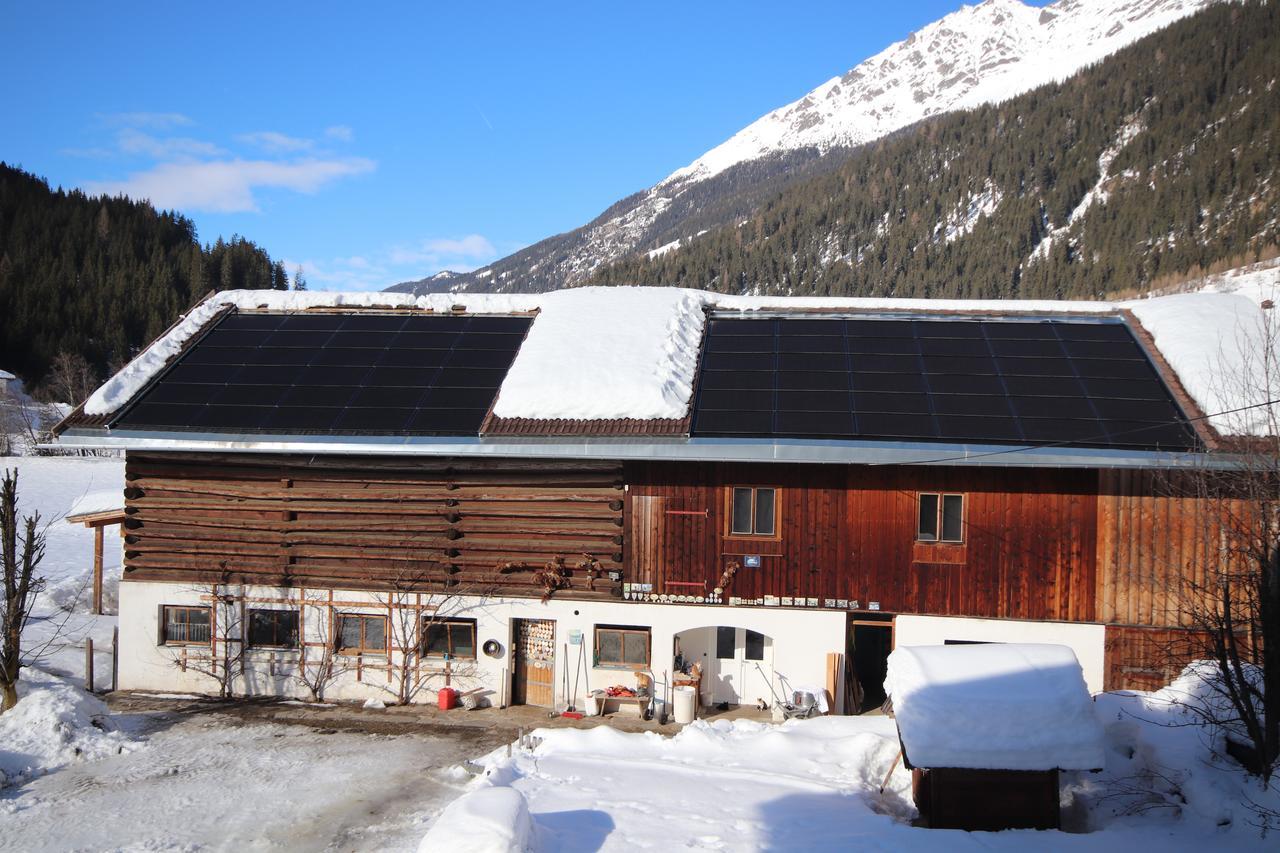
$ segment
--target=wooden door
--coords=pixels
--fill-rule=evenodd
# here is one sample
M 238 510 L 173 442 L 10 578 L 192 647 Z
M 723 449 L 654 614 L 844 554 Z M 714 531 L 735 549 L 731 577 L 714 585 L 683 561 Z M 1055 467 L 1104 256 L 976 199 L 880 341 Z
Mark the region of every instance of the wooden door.
M 535 620 L 517 619 L 515 627 L 513 704 L 525 704 L 551 707 L 554 702 L 555 620 Z

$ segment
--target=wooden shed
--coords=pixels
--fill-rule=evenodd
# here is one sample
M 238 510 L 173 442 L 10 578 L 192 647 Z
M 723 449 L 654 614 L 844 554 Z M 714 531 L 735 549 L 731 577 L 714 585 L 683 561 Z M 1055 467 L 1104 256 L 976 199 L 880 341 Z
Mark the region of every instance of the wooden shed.
M 889 656 L 887 688 L 892 699 L 905 764 L 913 773 L 913 797 L 923 824 L 933 828 L 996 831 L 1006 829 L 1059 829 L 1059 770 L 1100 770 L 1104 762 L 1102 730 L 1075 654 L 1066 645 L 993 643 L 987 644 L 902 647 Z

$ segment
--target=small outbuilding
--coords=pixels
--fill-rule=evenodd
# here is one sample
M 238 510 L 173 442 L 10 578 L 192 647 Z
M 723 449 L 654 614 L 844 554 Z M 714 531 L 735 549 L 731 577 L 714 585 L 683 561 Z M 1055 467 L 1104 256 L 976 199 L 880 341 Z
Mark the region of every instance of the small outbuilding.
M 886 687 L 893 705 L 905 765 L 913 771 L 913 797 L 923 824 L 932 827 L 970 830 L 1053 829 L 1060 827 L 1059 770 L 1099 770 L 1104 764 L 1103 733 L 1079 663 L 1070 647 L 1060 645 L 991 643 L 897 648 L 889 657 Z
M 78 498 L 68 510 L 65 521 L 74 524 L 82 524 L 87 528 L 93 529 L 95 534 L 93 563 L 92 612 L 96 615 L 101 615 L 103 611 L 104 528 L 117 524 L 123 536 L 125 516 L 124 499 L 122 489 L 88 492 Z

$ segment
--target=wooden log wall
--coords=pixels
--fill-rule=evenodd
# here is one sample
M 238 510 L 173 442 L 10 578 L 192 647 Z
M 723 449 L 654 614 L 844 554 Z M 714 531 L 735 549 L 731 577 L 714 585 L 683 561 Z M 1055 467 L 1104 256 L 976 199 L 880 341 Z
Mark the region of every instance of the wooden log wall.
M 611 582 L 605 573 L 623 569 L 623 489 L 621 465 L 532 461 L 129 453 L 126 466 L 125 579 L 322 586 L 358 589 L 454 589 L 541 596 L 534 572 L 556 558 L 563 558 L 569 587 L 556 594 L 609 598 L 620 594 L 621 582 Z M 598 562 L 598 573 L 578 569 L 586 554 Z
M 652 578 L 657 593 L 689 593 L 689 583 L 714 588 L 725 566 L 747 554 L 761 555 L 761 569 L 739 568 L 726 595 L 760 599 L 766 595 L 839 600 L 877 601 L 884 612 L 1089 621 L 1095 620 L 1096 473 L 1091 471 L 997 469 L 637 463 L 626 466 L 632 547 L 630 578 Z M 726 537 L 726 487 L 732 485 L 772 486 L 781 490 L 781 532 L 775 540 Z M 966 495 L 966 542 L 962 545 L 922 545 L 915 542 L 918 492 L 958 492 Z M 662 498 L 643 502 L 644 526 L 636 513 L 640 498 Z

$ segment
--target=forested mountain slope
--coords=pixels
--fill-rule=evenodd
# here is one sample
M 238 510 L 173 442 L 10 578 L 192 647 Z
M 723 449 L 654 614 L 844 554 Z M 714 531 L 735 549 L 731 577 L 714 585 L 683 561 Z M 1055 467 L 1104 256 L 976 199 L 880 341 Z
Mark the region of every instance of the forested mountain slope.
M 1275 251 L 1280 233 L 1280 4 L 1255 2 L 1213 7 L 1149 37 L 1060 84 L 1051 84 L 1003 103 L 937 117 L 853 152 L 836 170 L 782 190 L 742 222 L 720 227 L 670 251 L 629 257 L 595 273 L 593 283 L 656 283 L 741 292 L 939 297 L 1084 297 L 1143 288 L 1170 278 Z
M 99 377 L 165 330 L 190 304 L 212 289 L 249 288 L 287 288 L 286 269 L 253 243 L 239 237 L 202 247 L 190 220 L 174 213 L 158 212 L 149 203 L 51 189 L 45 180 L 0 162 L 0 367 L 17 374 L 31 386 L 39 386 L 56 356 L 63 352 L 83 357 Z
M 1057 0 L 1045 6 L 1032 6 L 1018 0 L 984 0 L 946 15 L 790 103 L 765 115 L 654 186 L 620 200 L 586 225 L 541 241 L 477 271 L 404 283 L 390 289 L 420 292 L 447 290 L 536 291 L 586 283 L 602 266 L 631 256 L 665 252 L 711 229 L 739 222 L 772 196 L 794 184 L 833 171 L 853 148 L 884 138 L 931 117 L 999 101 L 1069 75 L 1177 21 L 1222 0 Z

